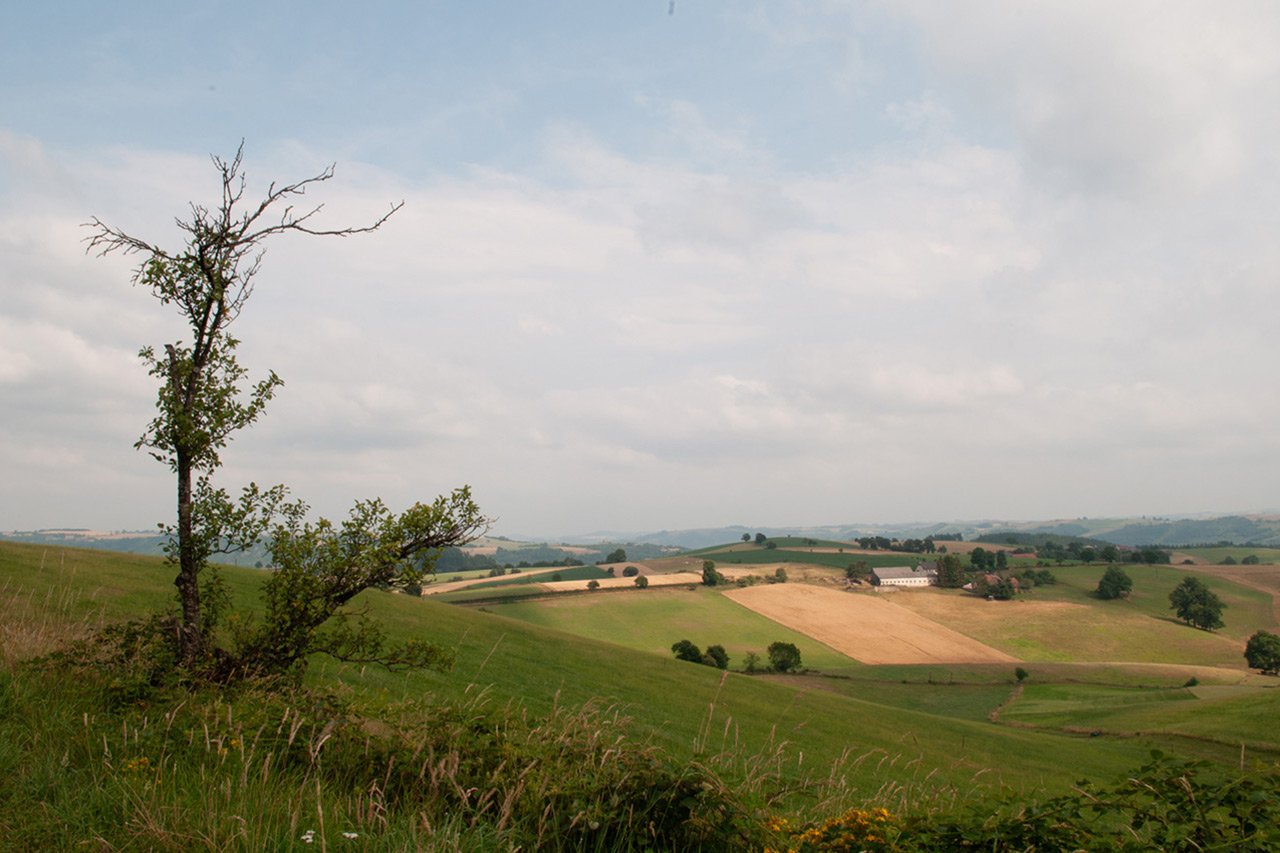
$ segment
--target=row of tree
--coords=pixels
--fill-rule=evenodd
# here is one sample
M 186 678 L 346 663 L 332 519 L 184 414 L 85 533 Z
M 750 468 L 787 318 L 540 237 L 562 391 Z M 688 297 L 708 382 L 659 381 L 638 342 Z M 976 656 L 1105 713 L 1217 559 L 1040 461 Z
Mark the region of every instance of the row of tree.
M 710 646 L 703 652 L 697 645 L 686 639 L 682 639 L 672 645 L 671 650 L 677 659 L 714 667 L 723 670 L 727 669 L 730 658 L 722 645 L 717 644 Z M 800 670 L 802 666 L 801 652 L 798 647 L 791 643 L 778 641 L 770 644 L 766 651 L 768 657 L 770 670 L 778 672 L 788 672 Z M 746 654 L 746 671 L 751 672 L 759 671 L 759 655 L 753 651 Z

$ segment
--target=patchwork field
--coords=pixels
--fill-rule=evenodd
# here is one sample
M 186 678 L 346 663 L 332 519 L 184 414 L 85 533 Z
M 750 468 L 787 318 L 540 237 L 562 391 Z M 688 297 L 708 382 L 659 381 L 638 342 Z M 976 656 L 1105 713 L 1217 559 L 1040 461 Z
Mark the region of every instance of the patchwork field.
M 738 605 L 722 595 L 702 587 L 693 591 L 671 588 L 626 594 L 563 597 L 538 601 L 492 604 L 487 607 L 492 613 L 670 658 L 672 643 L 685 638 L 702 648 L 717 643 L 726 647 L 732 668 L 741 668 L 745 654 L 752 650 L 763 657 L 770 642 L 792 642 L 800 648 L 804 666 L 828 672 L 856 666 L 855 662 L 834 649 Z
M 830 588 L 798 584 L 781 584 L 742 588 L 725 593 L 726 597 L 770 619 L 807 635 L 863 663 L 876 664 L 984 663 L 1013 662 L 1016 658 L 874 594 L 853 594 Z
M 1120 601 L 1089 604 L 1021 598 L 1006 602 L 991 602 L 950 591 L 930 590 L 900 594 L 895 601 L 919 617 L 945 625 L 1024 661 L 1057 661 L 1167 663 L 1243 666 L 1241 641 L 1224 633 L 1213 633 L 1192 629 L 1168 616 L 1155 618 L 1130 602 Z

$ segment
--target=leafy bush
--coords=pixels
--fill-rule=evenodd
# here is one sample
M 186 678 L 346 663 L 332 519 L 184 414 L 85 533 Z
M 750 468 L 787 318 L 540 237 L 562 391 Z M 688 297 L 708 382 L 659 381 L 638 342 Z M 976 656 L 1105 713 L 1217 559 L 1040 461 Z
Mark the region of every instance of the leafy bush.
M 779 672 L 798 670 L 801 666 L 801 653 L 797 646 L 791 643 L 781 642 L 773 642 L 766 648 L 771 668 Z

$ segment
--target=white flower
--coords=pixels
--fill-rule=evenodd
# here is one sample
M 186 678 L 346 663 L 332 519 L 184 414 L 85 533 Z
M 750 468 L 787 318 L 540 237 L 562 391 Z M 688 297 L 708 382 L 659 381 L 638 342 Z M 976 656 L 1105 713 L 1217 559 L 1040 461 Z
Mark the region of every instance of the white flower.
M 342 834 L 344 838 L 351 839 L 355 839 L 359 837 L 357 832 L 343 832 Z

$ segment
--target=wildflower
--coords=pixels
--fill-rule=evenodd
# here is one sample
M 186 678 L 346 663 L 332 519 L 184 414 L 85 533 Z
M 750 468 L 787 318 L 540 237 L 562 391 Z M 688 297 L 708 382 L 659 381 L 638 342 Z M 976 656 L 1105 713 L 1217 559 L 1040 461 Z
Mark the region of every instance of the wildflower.
M 308 829 L 301 837 L 301 839 L 304 843 L 309 844 L 313 843 L 314 839 L 314 830 Z
M 354 832 L 343 832 L 342 834 L 344 838 L 353 840 L 359 838 L 358 833 Z

